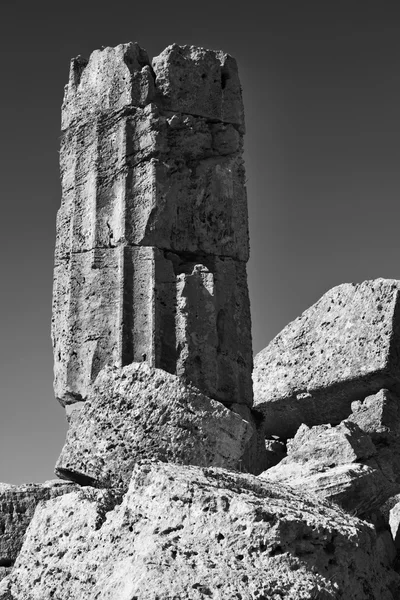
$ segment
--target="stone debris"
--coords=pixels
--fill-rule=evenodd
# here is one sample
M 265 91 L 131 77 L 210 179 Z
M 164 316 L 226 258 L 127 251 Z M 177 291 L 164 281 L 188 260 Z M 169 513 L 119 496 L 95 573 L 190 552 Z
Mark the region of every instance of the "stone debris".
M 377 451 L 369 436 L 362 431 L 355 423 L 345 421 L 336 427 L 329 425 L 321 425 L 310 428 L 304 424 L 300 427 L 293 440 L 289 440 L 287 446 L 288 455 L 275 466 L 265 471 L 261 476 L 269 481 L 288 484 L 295 489 L 309 491 L 334 502 L 353 514 L 364 516 L 378 509 L 391 496 L 400 491 L 400 487 L 392 478 L 388 478 L 382 470 L 371 465 L 371 459 Z
M 140 459 L 149 458 L 180 464 L 190 464 L 207 467 L 216 466 L 239 470 L 243 468 L 242 461 L 250 443 L 253 443 L 253 428 L 251 424 L 216 401 L 210 399 L 193 386 L 187 385 L 178 377 L 162 370 L 151 368 L 145 363 L 135 363 L 122 369 L 107 367 L 99 374 L 90 396 L 70 426 L 66 442 L 56 465 L 56 474 L 60 477 L 96 487 L 127 487 L 135 463 Z
M 393 600 L 400 591 L 400 577 L 387 566 L 373 526 L 309 495 L 292 491 L 287 487 L 261 480 L 253 476 L 215 468 L 203 468 L 145 461 L 135 466 L 129 489 L 122 499 L 109 496 L 110 491 L 86 488 L 40 505 L 30 526 L 21 552 L 6 585 L 11 597 L 20 600 L 56 598 L 60 600 L 132 600 L 169 600 L 173 598 L 192 600 L 203 598 L 252 600 L 258 598 L 283 598 L 290 600 L 335 599 L 339 597 L 354 600 L 376 599 Z
M 305 464 L 314 464 L 324 467 L 331 467 L 367 459 L 376 454 L 376 449 L 369 436 L 362 431 L 357 424 L 345 420 L 336 427 L 329 425 L 321 425 L 310 428 L 304 424 L 299 428 L 294 438 L 287 443 L 287 461 Z
M 370 435 L 372 440 L 376 441 L 377 443 L 394 441 L 395 439 L 400 437 L 400 397 L 386 389 L 382 389 L 376 394 L 367 397 L 362 401 L 356 401 L 351 404 L 352 413 L 347 420 L 356 423 L 362 430 Z
M 303 422 L 310 426 L 326 423 L 336 425 L 351 414 L 351 403 L 386 388 L 394 392 L 400 389 L 400 372 L 398 364 L 400 350 L 398 297 L 400 282 L 396 280 L 377 279 L 359 284 L 343 284 L 332 289 L 294 321 L 284 328 L 265 349 L 256 356 L 253 378 L 254 382 L 254 406 L 265 415 L 264 428 L 266 436 L 272 434 L 288 438 L 293 436 Z
M 71 483 L 62 482 L 58 480 L 54 480 L 39 484 L 29 484 L 15 485 L 0 483 L 0 579 L 7 575 L 20 551 L 25 533 L 32 517 L 39 502 L 48 500 L 73 491 L 77 486 Z
M 141 361 L 183 377 L 215 400 L 252 405 L 252 358 L 250 313 L 246 273 L 249 250 L 247 204 L 242 153 L 244 126 L 242 97 L 235 59 L 224 53 L 187 46 L 170 46 L 150 64 L 147 53 L 136 44 L 129 43 L 93 52 L 88 60 L 73 59 L 62 111 L 63 130 L 60 155 L 62 190 L 62 203 L 58 213 L 54 279 L 52 332 L 55 368 L 55 394 L 63 405 L 86 399 L 97 374 L 108 364 L 126 365 Z

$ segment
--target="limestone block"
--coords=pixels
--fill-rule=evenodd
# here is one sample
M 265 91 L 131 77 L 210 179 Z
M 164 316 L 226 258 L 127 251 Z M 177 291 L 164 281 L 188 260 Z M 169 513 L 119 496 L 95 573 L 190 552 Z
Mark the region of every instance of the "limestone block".
M 236 61 L 230 56 L 220 51 L 214 51 L 192 46 L 180 46 L 174 44 L 169 46 L 158 56 L 153 59 L 152 64 L 156 77 L 157 92 L 164 108 L 172 111 L 203 116 L 209 119 L 232 123 L 244 131 L 244 117 L 241 90 Z
M 372 439 L 378 441 L 390 441 L 394 438 L 400 437 L 400 398 L 386 389 L 382 389 L 377 394 L 369 396 L 362 401 L 356 401 L 351 404 L 352 413 L 347 420 L 357 423 L 360 428 L 371 436 Z
M 135 363 L 122 369 L 107 367 L 99 374 L 90 397 L 71 423 L 66 442 L 56 466 L 56 475 L 81 483 L 100 487 L 127 487 L 135 463 L 142 458 L 153 458 L 183 464 L 193 464 L 201 466 L 223 466 L 233 469 L 238 468 L 253 433 L 251 425 L 221 404 L 204 396 L 194 387 L 186 384 L 178 377 L 158 369 L 152 369 L 145 363 Z
M 122 313 L 123 296 L 121 277 L 124 267 L 124 253 L 122 248 L 95 250 L 80 254 L 72 254 L 70 260 L 62 261 L 54 271 L 52 333 L 55 362 L 55 380 L 54 387 L 57 398 L 64 404 L 86 398 L 89 386 L 103 366 L 111 362 L 119 362 L 121 357 Z
M 154 246 L 170 250 L 229 256 L 247 261 L 249 254 L 247 204 L 241 138 L 232 125 L 207 123 L 205 119 L 188 115 L 163 116 L 155 104 L 143 108 L 133 108 L 129 111 L 101 115 L 96 120 L 86 121 L 63 133 L 60 153 L 63 200 L 57 219 L 56 259 L 67 257 L 69 252 L 83 252 L 94 248 L 115 246 L 124 241 L 136 245 Z
M 144 106 L 154 97 L 154 80 L 147 53 L 135 43 L 121 44 L 114 48 L 107 47 L 93 52 L 90 56 L 89 60 L 79 57 L 71 61 L 68 86 L 66 86 L 62 111 L 62 129 L 66 129 L 76 120 L 84 118 L 89 119 L 101 112 L 121 109 L 127 106 Z
M 0 579 L 8 574 L 8 570 L 13 565 L 22 545 L 25 532 L 32 518 L 36 508 L 39 502 L 65 494 L 75 490 L 77 486 L 75 484 L 57 481 L 49 481 L 39 484 L 31 484 L 15 485 L 0 483 Z
M 132 224 L 131 231 L 127 231 L 127 238 L 130 243 L 155 246 L 177 252 L 187 252 L 220 256 L 231 256 L 243 261 L 248 261 L 248 231 L 246 191 L 244 185 L 244 171 L 242 159 L 237 154 L 203 160 L 189 165 L 181 160 L 179 166 L 167 157 L 163 160 L 154 158 L 136 166 L 129 172 L 127 186 L 127 213 Z
M 266 434 L 274 434 L 284 437 L 291 437 L 302 423 L 313 425 L 325 423 L 337 424 L 351 414 L 351 403 L 385 388 L 395 392 L 400 386 L 398 295 L 400 284 L 397 280 L 378 279 L 360 284 L 346 284 L 340 285 L 327 292 L 319 301 L 286 327 L 255 359 L 254 382 L 255 406 L 264 413 Z
M 9 593 L 19 600 L 41 599 L 74 600 L 124 600 L 138 598 L 142 600 L 166 599 L 194 600 L 207 597 L 252 599 L 281 597 L 290 600 L 321 598 L 332 599 L 340 597 L 356 600 L 393 600 L 399 592 L 399 576 L 380 561 L 380 552 L 373 526 L 315 498 L 251 476 L 213 468 L 204 469 L 165 463 L 149 463 L 145 461 L 135 467 L 130 486 L 122 501 L 110 495 L 110 491 L 86 488 L 40 505 L 28 531 L 23 548 L 8 582 Z
M 296 463 L 286 463 L 282 461 L 277 465 L 264 472 L 259 476 L 272 482 L 290 485 L 293 489 L 315 494 L 324 499 L 330 500 L 351 514 L 362 517 L 379 508 L 392 494 L 397 492 L 400 488 L 391 482 L 378 470 L 364 464 L 356 463 L 341 464 L 332 468 L 324 467 L 319 468 L 315 465 L 311 465 Z
M 269 480 L 287 484 L 299 490 L 306 490 L 333 501 L 349 512 L 363 516 L 378 508 L 400 488 L 398 484 L 381 470 L 377 464 L 373 464 L 377 450 L 369 437 L 354 423 L 345 421 L 336 427 L 322 425 L 309 428 L 303 424 L 299 429 L 294 439 L 287 442 L 287 457 L 261 475 Z
M 360 461 L 375 455 L 377 451 L 369 436 L 364 433 L 356 424 L 346 420 L 336 427 L 329 425 L 321 425 L 310 428 L 304 424 L 299 428 L 294 438 L 287 443 L 287 462 L 310 464 L 312 463 L 319 467 L 326 467 Z
M 252 404 L 252 384 L 251 379 L 252 355 L 250 329 L 250 309 L 247 289 L 245 264 L 229 259 L 217 259 L 206 264 L 180 263 L 177 267 L 177 305 L 176 340 L 178 351 L 176 366 L 176 373 L 191 381 L 205 393 L 225 403 L 235 403 Z

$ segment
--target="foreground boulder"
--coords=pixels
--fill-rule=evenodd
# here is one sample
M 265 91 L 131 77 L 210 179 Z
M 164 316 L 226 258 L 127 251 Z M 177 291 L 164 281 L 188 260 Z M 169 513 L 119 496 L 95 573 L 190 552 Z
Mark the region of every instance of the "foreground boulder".
M 264 472 L 261 477 L 269 481 L 287 484 L 296 489 L 314 493 L 322 498 L 331 500 L 347 511 L 360 516 L 364 516 L 378 509 L 391 496 L 400 490 L 400 486 L 385 475 L 377 465 L 373 463 L 377 451 L 369 436 L 362 431 L 355 423 L 345 421 L 336 427 L 329 425 L 322 425 L 309 428 L 304 424 L 300 427 L 294 439 L 287 443 L 288 455 L 279 464 Z
M 400 389 L 400 371 L 398 359 L 400 348 L 399 280 L 377 279 L 359 284 L 343 284 L 332 289 L 294 321 L 284 328 L 267 347 L 255 357 L 254 380 L 255 407 L 263 413 L 265 433 L 291 438 L 303 422 L 310 426 L 326 423 L 337 424 L 351 414 L 351 401 L 361 400 L 383 388 L 395 391 Z
M 31 484 L 15 485 L 0 483 L 0 579 L 8 573 L 8 571 L 12 566 L 21 548 L 25 532 L 31 520 L 37 505 L 40 501 L 50 499 L 73 491 L 77 486 L 70 483 L 61 482 L 56 480 L 38 484 Z
M 134 464 L 142 458 L 155 458 L 163 461 L 204 466 L 217 466 L 235 469 L 240 469 L 242 459 L 253 436 L 253 429 L 250 423 L 226 408 L 220 403 L 205 396 L 196 388 L 186 384 L 178 377 L 159 369 L 150 368 L 146 363 L 135 363 L 122 369 L 108 367 L 101 372 L 96 380 L 91 396 L 71 422 L 66 442 L 55 468 L 57 476 L 97 487 L 126 487 L 129 482 Z
M 283 486 L 262 481 L 253 476 L 212 468 L 206 469 L 145 461 L 135 466 L 130 486 L 121 503 L 110 491 L 86 488 L 40 505 L 30 526 L 19 558 L 3 589 L 0 599 L 31 600 L 134 600 L 187 600 L 240 598 L 244 600 L 283 598 L 290 600 L 334 599 L 343 598 L 354 600 L 395 600 L 400 592 L 399 577 L 382 562 L 374 527 L 307 495 L 296 493 Z

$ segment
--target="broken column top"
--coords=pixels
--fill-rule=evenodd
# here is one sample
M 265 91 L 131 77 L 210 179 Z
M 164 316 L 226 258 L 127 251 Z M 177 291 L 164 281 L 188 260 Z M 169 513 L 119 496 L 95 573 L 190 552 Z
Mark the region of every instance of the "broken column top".
M 105 113 L 130 107 L 142 107 L 153 102 L 166 111 L 177 112 L 204 117 L 213 121 L 233 124 L 244 131 L 244 114 L 241 90 L 236 60 L 222 51 L 216 51 L 190 46 L 170 45 L 150 63 L 147 52 L 136 43 L 129 42 L 112 48 L 108 47 L 92 52 L 88 60 L 79 56 L 71 61 L 69 82 L 66 86 L 62 111 L 62 129 L 69 127 L 77 118 L 81 119 L 101 112 Z

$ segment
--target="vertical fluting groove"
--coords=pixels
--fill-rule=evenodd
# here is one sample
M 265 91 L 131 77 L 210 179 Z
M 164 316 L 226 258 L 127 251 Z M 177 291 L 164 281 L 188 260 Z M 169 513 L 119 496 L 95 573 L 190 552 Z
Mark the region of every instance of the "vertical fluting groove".
M 134 266 L 132 258 L 132 250 L 124 245 L 121 249 L 121 253 L 123 265 L 121 288 L 122 306 L 122 321 L 120 329 L 121 333 L 121 364 L 124 366 L 132 363 L 134 358 L 134 343 L 133 339 L 134 323 L 134 313 L 133 300 L 134 294 L 133 290 L 134 278 Z
M 121 274 L 119 308 L 120 308 L 119 321 L 119 359 L 122 366 L 129 364 L 133 361 L 133 267 L 133 263 L 131 255 L 131 250 L 126 246 L 127 224 L 127 181 L 128 175 L 125 171 L 123 182 L 123 190 L 120 195 L 120 244 Z M 124 160 L 128 152 L 128 137 L 127 135 L 128 125 L 126 120 L 124 124 L 122 138 L 121 142 Z

